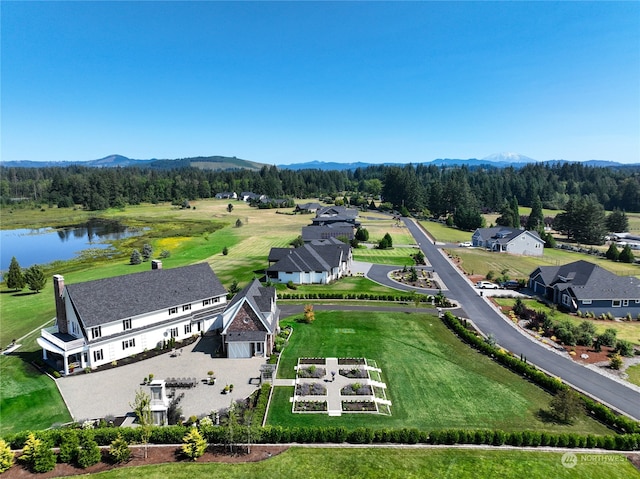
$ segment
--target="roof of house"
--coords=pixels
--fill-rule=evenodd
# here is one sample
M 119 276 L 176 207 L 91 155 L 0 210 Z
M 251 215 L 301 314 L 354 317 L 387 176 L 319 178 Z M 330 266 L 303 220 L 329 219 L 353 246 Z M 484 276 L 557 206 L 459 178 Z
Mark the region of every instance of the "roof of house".
M 310 225 L 302 227 L 301 232 L 302 238 L 304 241 L 308 241 L 318 239 L 323 239 L 323 236 L 342 236 L 353 237 L 354 233 L 354 224 L 350 223 L 339 222 L 337 223 L 318 225 Z
M 337 245 L 318 245 L 306 244 L 298 248 L 288 250 L 288 254 L 285 255 L 273 265 L 268 268 L 267 271 L 278 272 L 291 272 L 330 271 L 334 268 L 339 266 L 343 255 L 343 251 L 341 247 Z
M 533 271 L 532 276 L 539 274 L 546 285 L 561 290 L 570 290 L 577 299 L 640 299 L 640 280 L 631 276 L 619 276 L 591 262 L 580 260 L 575 262 L 559 266 L 542 266 Z
M 301 210 L 317 210 L 322 208 L 322 205 L 316 202 L 308 202 L 310 203 L 305 203 L 296 205 L 296 209 Z
M 524 234 L 528 234 L 540 241 L 544 242 L 539 236 L 537 232 L 515 228 L 500 226 L 497 227 L 483 228 L 479 228 L 474 232 L 474 236 L 478 235 L 482 241 L 494 240 L 494 242 L 504 244 L 511 242 L 514 239 Z
M 178 306 L 226 294 L 226 290 L 207 263 L 201 263 L 193 265 L 170 269 L 159 269 L 81 283 L 65 285 L 65 289 L 79 318 L 86 327 L 96 326 L 146 313 Z
M 272 306 L 272 300 L 275 301 L 276 297 L 276 292 L 275 288 L 262 286 L 258 280 L 254 279 L 231 299 L 225 310 L 225 315 L 230 314 L 231 318 L 224 329 L 223 333 L 227 333 L 227 327 L 232 324 L 232 319 L 238 314 L 243 306 L 248 304 L 253 311 L 264 325 L 270 332 L 274 332 L 277 328 L 278 314 L 273 315 L 270 319 L 268 317 L 271 312 Z M 243 336 L 246 340 L 250 340 L 247 336 Z

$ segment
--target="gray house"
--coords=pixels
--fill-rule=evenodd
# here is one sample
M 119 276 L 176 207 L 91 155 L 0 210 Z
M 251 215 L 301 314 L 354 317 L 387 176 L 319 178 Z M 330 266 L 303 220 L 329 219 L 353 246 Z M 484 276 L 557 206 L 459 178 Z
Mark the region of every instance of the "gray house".
M 596 315 L 611 313 L 616 317 L 623 317 L 630 313 L 632 317 L 637 317 L 640 312 L 640 280 L 631 276 L 619 276 L 601 267 L 586 261 L 582 260 L 560 266 L 540 266 L 529 275 L 529 287 L 536 293 L 572 312 L 580 311 L 585 312 L 592 312 Z
M 543 256 L 544 242 L 540 237 L 537 232 L 506 227 L 499 226 L 488 228 L 479 228 L 472 234 L 472 242 L 473 246 L 486 248 L 492 251 L 513 254 L 531 256 Z
M 348 272 L 351 265 L 352 258 L 350 246 L 333 238 L 325 241 L 314 241 L 297 248 L 272 248 L 268 258 L 270 265 L 266 271 L 268 278 L 272 281 L 280 283 L 291 281 L 295 284 L 327 284 L 340 278 Z

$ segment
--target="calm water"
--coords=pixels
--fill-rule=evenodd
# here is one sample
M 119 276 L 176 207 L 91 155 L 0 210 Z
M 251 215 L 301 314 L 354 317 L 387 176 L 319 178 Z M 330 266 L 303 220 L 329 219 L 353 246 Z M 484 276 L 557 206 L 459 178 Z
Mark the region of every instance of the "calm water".
M 98 248 L 105 249 L 111 246 L 105 241 L 120 239 L 138 234 L 119 223 L 99 220 L 92 220 L 83 225 L 56 230 L 51 228 L 0 230 L 0 270 L 6 272 L 14 255 L 23 269 L 34 264 L 45 264 L 58 260 L 66 260 L 73 259 L 80 251 L 91 248 Z

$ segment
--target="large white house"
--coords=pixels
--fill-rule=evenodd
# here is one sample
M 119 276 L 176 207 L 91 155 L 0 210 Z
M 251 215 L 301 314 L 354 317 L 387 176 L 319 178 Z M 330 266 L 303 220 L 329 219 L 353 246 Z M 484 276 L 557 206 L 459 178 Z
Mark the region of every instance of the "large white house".
M 271 264 L 266 270 L 267 277 L 273 282 L 284 283 L 291 281 L 295 284 L 327 284 L 347 274 L 351 266 L 352 256 L 350 245 L 344 243 L 334 238 L 324 240 L 315 240 L 297 248 L 271 248 L 268 259 Z
M 162 345 L 173 338 L 177 341 L 214 330 L 222 330 L 229 326 L 222 315 L 227 305 L 226 290 L 208 264 L 204 263 L 164 270 L 160 261 L 154 261 L 152 270 L 132 274 L 81 283 L 65 285 L 62 275 L 54 275 L 54 290 L 56 305 L 56 325 L 42 330 L 38 343 L 43 348 L 43 357 L 66 375 L 78 368 L 94 368 Z M 253 352 L 263 351 L 268 354 L 272 351 L 264 339 L 263 346 L 254 346 Z M 278 322 L 275 306 L 275 293 L 268 299 L 273 301 L 273 314 L 270 318 L 271 324 Z M 254 290 L 246 287 L 243 294 L 249 294 Z M 231 320 L 236 317 L 228 314 L 225 319 Z
M 531 256 L 542 256 L 544 253 L 544 246 L 545 242 L 541 239 L 537 232 L 508 227 L 498 226 L 499 227 L 481 228 L 476 229 L 472 236 L 472 245 L 478 247 L 483 247 L 495 252 L 503 252 L 511 254 Z

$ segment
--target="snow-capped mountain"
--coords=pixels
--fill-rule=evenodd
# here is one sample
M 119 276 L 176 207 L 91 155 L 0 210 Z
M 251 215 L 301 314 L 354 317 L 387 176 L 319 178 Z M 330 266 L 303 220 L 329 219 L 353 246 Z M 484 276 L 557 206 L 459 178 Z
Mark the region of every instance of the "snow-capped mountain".
M 536 160 L 526 156 L 517 153 L 509 152 L 503 152 L 490 155 L 486 157 L 482 158 L 482 161 L 490 162 L 507 163 L 536 163 Z

